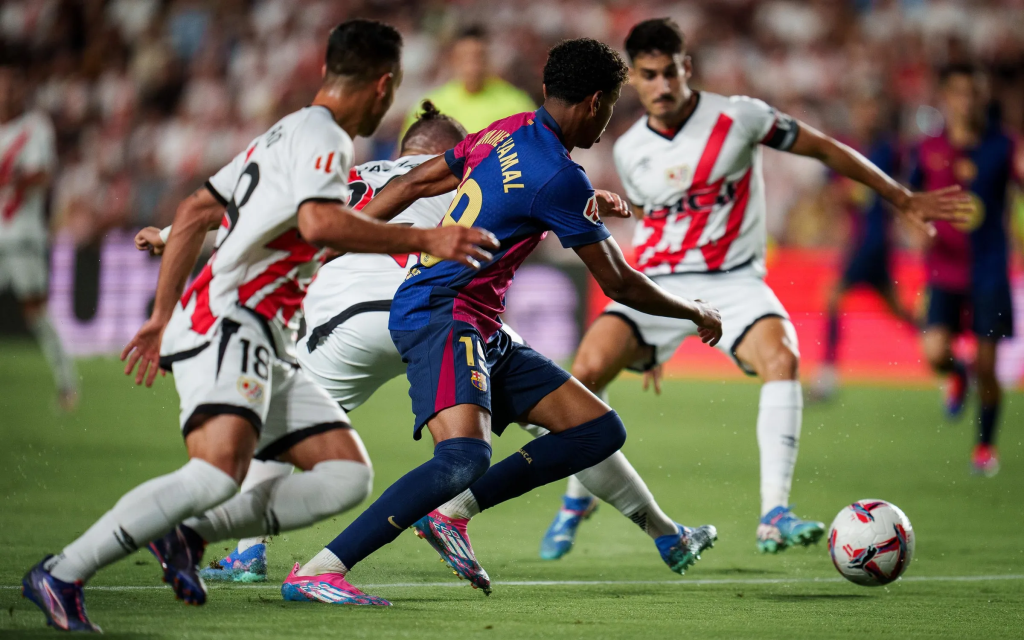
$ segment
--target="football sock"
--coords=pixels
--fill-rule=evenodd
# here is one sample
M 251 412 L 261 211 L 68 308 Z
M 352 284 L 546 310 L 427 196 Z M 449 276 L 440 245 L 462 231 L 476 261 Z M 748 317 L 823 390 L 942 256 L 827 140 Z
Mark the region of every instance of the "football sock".
M 331 550 L 324 548 L 308 562 L 299 569 L 295 574 L 299 576 L 313 576 L 328 573 L 335 573 L 345 575 L 349 569 L 334 554 Z
M 787 506 L 797 457 L 801 426 L 803 401 L 801 383 L 796 380 L 766 382 L 762 387 L 757 422 L 757 437 L 760 453 L 761 489 L 761 515 L 780 505 Z
M 470 487 L 482 511 L 531 490 L 590 467 L 618 451 L 624 444 L 626 437 L 624 425 L 615 411 L 611 410 L 605 415 L 562 432 L 549 434 L 533 440 L 505 459 L 494 465 Z
M 47 314 L 42 313 L 29 323 L 29 328 L 38 343 L 54 377 L 57 388 L 62 392 L 69 392 L 77 390 L 77 376 L 74 363 L 67 353 Z
M 829 313 L 827 322 L 826 345 L 824 359 L 825 363 L 832 364 L 836 363 L 837 357 L 838 346 L 840 339 L 840 321 L 838 313 Z
M 291 464 L 277 461 L 264 461 L 253 459 L 250 463 L 246 476 L 239 491 L 244 493 L 267 480 L 292 474 L 294 468 Z M 240 539 L 237 544 L 237 551 L 241 553 L 258 544 L 266 544 L 269 538 L 267 535 Z
M 455 519 L 470 519 L 480 512 L 480 508 L 471 490 L 467 489 L 437 509 L 444 516 Z
M 978 442 L 981 444 L 992 445 L 994 442 L 998 415 L 1001 404 L 997 403 L 990 406 L 980 406 Z
M 367 498 L 372 490 L 373 471 L 363 463 L 346 460 L 328 460 L 317 464 L 310 471 L 268 479 L 199 516 L 186 520 L 183 524 L 196 532 L 208 543 L 242 536 L 271 535 L 308 526 L 319 521 L 352 508 Z
M 86 581 L 102 567 L 126 556 L 170 531 L 185 518 L 205 511 L 228 499 L 237 492 L 238 486 L 230 476 L 211 464 L 199 459 L 193 459 L 175 472 L 149 480 L 124 495 L 115 505 L 81 536 L 48 562 L 46 568 L 56 578 L 67 582 Z
M 677 533 L 678 529 L 675 523 L 662 511 L 645 483 L 620 450 L 600 463 L 577 473 L 570 481 L 570 488 L 574 479 L 599 498 L 613 506 L 653 538 Z
M 578 473 L 577 475 L 573 475 L 568 478 L 565 494 L 566 497 L 574 499 L 588 499 L 594 497 L 595 494 L 588 490 L 588 489 L 578 478 Z M 599 463 L 599 466 L 604 463 Z
M 486 471 L 490 463 L 491 448 L 488 442 L 475 438 L 462 437 L 445 440 L 435 446 L 433 458 L 408 473 L 393 484 L 366 510 L 326 547 L 348 569 L 373 552 L 396 538 L 403 531 L 431 511 L 462 492 Z

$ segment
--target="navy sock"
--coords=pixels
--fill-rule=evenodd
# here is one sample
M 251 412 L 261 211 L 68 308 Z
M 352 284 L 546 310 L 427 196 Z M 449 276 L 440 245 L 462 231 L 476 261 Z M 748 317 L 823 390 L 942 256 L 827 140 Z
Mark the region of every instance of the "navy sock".
M 950 358 L 937 368 L 939 372 L 959 376 L 966 379 L 967 375 L 967 366 L 963 361 L 951 355 Z
M 625 442 L 626 432 L 623 423 L 613 409 L 601 417 L 560 433 L 552 433 L 530 441 L 515 453 L 493 466 L 470 487 L 473 494 L 482 510 L 523 494 L 535 488 L 566 477 L 595 465 L 619 450 Z
M 838 344 L 840 339 L 840 321 L 837 313 L 831 313 L 828 315 L 827 326 L 826 345 L 824 359 L 827 364 L 834 364 L 837 359 Z
M 979 430 L 978 439 L 980 444 L 990 445 L 994 443 L 998 414 L 1000 407 L 999 402 L 990 406 L 981 406 L 979 418 Z
M 483 440 L 463 437 L 442 441 L 435 446 L 433 458 L 408 473 L 394 483 L 367 509 L 326 547 L 340 559 L 348 569 L 381 547 L 397 538 L 400 533 L 434 509 L 461 493 L 486 471 L 490 462 L 491 446 Z

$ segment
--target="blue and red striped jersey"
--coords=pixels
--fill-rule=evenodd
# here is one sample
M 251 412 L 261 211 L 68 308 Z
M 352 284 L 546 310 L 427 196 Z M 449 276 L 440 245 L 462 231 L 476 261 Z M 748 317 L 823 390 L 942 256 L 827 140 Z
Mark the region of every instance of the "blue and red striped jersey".
M 560 127 L 543 107 L 534 112 L 522 113 L 497 121 L 478 133 L 472 134 L 444 155 L 452 172 L 462 178 L 457 194 L 441 225 L 473 226 L 490 230 L 502 245 L 479 270 L 424 254 L 394 296 L 389 327 L 393 331 L 415 330 L 434 320 L 453 319 L 471 323 L 486 341 L 500 328 L 505 295 L 519 266 L 550 230 L 557 235 L 563 247 L 572 248 L 602 241 L 611 236 L 600 220 L 594 190 L 582 167 L 572 161 L 561 139 Z

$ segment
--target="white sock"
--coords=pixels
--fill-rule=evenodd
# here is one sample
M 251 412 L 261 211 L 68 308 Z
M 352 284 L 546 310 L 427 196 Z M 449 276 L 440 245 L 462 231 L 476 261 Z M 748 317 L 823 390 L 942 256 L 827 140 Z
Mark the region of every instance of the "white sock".
M 257 485 L 269 479 L 290 475 L 294 470 L 293 464 L 275 461 L 262 461 L 253 459 L 250 463 L 249 469 L 240 489 L 240 493 L 245 493 Z M 258 544 L 266 544 L 270 536 L 257 536 L 239 540 L 237 544 L 237 551 L 241 553 Z
M 344 575 L 348 573 L 348 568 L 339 560 L 335 554 L 328 549 L 324 548 L 306 564 L 301 567 L 295 574 L 299 576 L 312 576 L 327 573 L 334 573 Z
M 451 518 L 459 518 L 470 519 L 480 512 L 480 507 L 470 489 L 466 488 L 463 492 L 437 509 L 441 514 Z
M 59 337 L 46 313 L 41 313 L 29 324 L 29 328 L 38 343 L 54 377 L 57 388 L 62 392 L 70 392 L 77 390 L 77 375 L 73 361 L 67 354 Z
M 170 531 L 187 517 L 204 511 L 226 500 L 236 493 L 238 486 L 228 474 L 201 459 L 193 459 L 175 472 L 149 480 L 126 494 L 88 530 L 49 562 L 46 567 L 58 579 L 69 582 L 86 581 L 101 568 L 128 555 Z
M 198 517 L 187 520 L 184 524 L 195 531 L 208 542 L 234 538 L 262 535 L 275 535 L 280 532 L 302 528 L 356 506 L 371 494 L 373 474 L 371 467 L 361 463 L 345 460 L 328 460 L 317 464 L 308 472 L 268 479 Z
M 595 495 L 586 488 L 576 475 L 568 477 L 565 493 L 566 497 L 578 499 L 591 498 Z
M 587 491 L 613 506 L 639 526 L 652 538 L 679 533 L 676 524 L 662 511 L 645 483 L 620 450 L 600 463 L 576 474 L 574 478 Z
M 760 453 L 761 485 L 761 510 L 762 516 L 775 507 L 788 504 L 798 449 L 802 418 L 803 399 L 801 382 L 795 380 L 768 382 L 762 385 L 757 423 L 757 437 Z

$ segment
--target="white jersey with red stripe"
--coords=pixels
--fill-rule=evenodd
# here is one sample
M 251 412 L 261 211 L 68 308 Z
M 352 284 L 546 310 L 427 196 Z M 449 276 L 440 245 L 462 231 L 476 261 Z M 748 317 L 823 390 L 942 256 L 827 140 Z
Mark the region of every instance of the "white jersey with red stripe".
M 417 263 L 419 254 L 407 255 L 365 254 L 349 253 L 329 262 L 321 268 L 308 290 L 303 304 L 304 316 L 311 331 L 358 304 L 390 302 L 410 267 Z M 412 155 L 390 160 L 368 162 L 353 168 L 349 175 L 350 198 L 349 205 L 359 211 L 390 181 L 434 157 L 430 155 Z M 454 192 L 416 201 L 389 222 L 423 228 L 432 228 L 439 225 L 454 197 Z
M 56 167 L 57 158 L 54 129 L 48 116 L 40 111 L 30 111 L 0 125 L 0 248 L 24 249 L 27 242 L 44 249 L 47 236 L 47 227 L 45 213 L 47 187 L 42 185 L 26 188 L 17 188 L 12 182 L 12 178 L 21 175 L 33 174 L 42 171 L 52 175 Z
M 645 212 L 635 229 L 634 246 L 638 268 L 648 275 L 728 271 L 748 264 L 763 276 L 766 245 L 766 209 L 759 144 L 787 151 L 795 140 L 798 128 L 796 121 L 759 100 L 740 96 L 728 97 L 700 91 L 694 111 L 673 135 L 653 130 L 645 115 L 618 139 L 613 149 L 616 167 L 629 200 Z
M 304 241 L 299 234 L 297 213 L 302 203 L 312 200 L 347 202 L 349 197 L 348 178 L 354 155 L 352 140 L 324 106 L 312 106 L 299 110 L 281 119 L 205 183 L 207 189 L 225 205 L 226 210 L 211 259 L 180 300 L 164 335 L 161 356 L 169 356 L 207 344 L 210 330 L 220 318 L 242 307 L 265 320 L 280 357 L 291 358 L 294 335 L 300 321 L 301 305 L 306 289 L 321 263 L 324 251 Z

